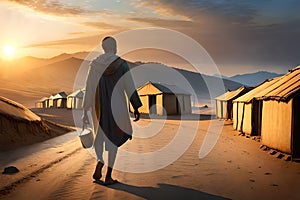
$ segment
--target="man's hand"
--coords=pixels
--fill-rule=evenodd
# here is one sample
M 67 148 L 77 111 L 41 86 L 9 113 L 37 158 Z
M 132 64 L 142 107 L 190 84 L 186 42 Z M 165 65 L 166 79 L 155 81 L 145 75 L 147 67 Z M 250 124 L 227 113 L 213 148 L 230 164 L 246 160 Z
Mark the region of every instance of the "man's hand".
M 132 121 L 137 122 L 140 118 L 140 114 L 137 108 L 134 112 L 135 119 Z
M 83 124 L 89 124 L 89 122 L 87 112 L 86 110 L 83 110 L 83 114 L 82 118 Z

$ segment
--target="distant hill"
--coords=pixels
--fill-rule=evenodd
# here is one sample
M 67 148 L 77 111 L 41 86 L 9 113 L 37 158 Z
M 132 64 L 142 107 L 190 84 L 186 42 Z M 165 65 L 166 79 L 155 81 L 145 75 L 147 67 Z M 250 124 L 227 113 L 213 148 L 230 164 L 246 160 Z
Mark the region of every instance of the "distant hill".
M 14 60 L 12 60 L 8 62 L 5 61 L 0 59 L 0 65 L 1 69 L 0 78 L 3 78 L 4 74 L 8 76 L 21 74 L 32 69 L 39 68 L 39 67 L 48 65 L 62 61 L 72 58 L 76 58 L 82 60 L 90 61 L 92 60 L 100 54 L 99 52 L 77 52 L 72 54 L 64 53 L 58 55 L 50 58 L 39 58 L 31 56 L 27 56 Z
M 45 65 L 29 70 L 18 76 L 18 79 L 24 81 L 28 88 L 33 88 L 30 90 L 35 90 L 42 91 L 46 94 L 47 90 L 49 94 L 65 91 L 67 93 L 72 92 L 73 88 L 73 84 L 75 80 L 76 75 L 81 65 L 84 65 L 87 71 L 89 61 L 84 61 L 84 60 L 72 57 L 67 57 L 67 59 Z
M 226 77 L 226 79 L 241 83 L 241 84 L 249 86 L 255 86 L 261 83 L 267 79 L 270 79 L 275 77 L 282 76 L 282 74 L 280 74 L 264 71 L 259 71 L 259 72 L 244 74 L 240 74 L 230 77 Z
M 0 82 L 3 87 L 0 88 L 0 93 L 4 96 L 13 100 L 18 101 L 28 107 L 33 107 L 35 101 L 43 97 L 47 97 L 54 93 L 65 91 L 67 94 L 72 92 L 75 78 L 80 66 L 83 66 L 82 73 L 86 73 L 88 69 L 90 60 L 99 53 L 95 53 L 86 60 L 80 58 L 86 58 L 90 54 L 87 52 L 80 52 L 73 54 L 62 54 L 52 58 L 47 59 L 30 57 L 21 58 L 13 73 L 6 74 L 5 78 L 0 77 Z M 134 78 L 138 87 L 148 81 L 159 82 L 174 85 L 178 85 L 180 82 L 169 73 L 161 73 L 170 70 L 175 70 L 182 75 L 183 78 L 187 80 L 192 87 L 198 97 L 198 98 L 206 100 L 213 98 L 224 92 L 221 87 L 217 87 L 216 83 L 224 83 L 224 90 L 234 90 L 241 86 L 241 84 L 236 82 L 202 74 L 196 73 L 190 71 L 169 67 L 161 64 L 155 63 L 128 62 L 131 68 L 134 68 L 142 64 L 152 65 L 152 67 L 142 72 L 137 72 Z M 214 89 L 209 92 L 207 86 L 208 85 Z M 184 89 L 189 89 L 180 85 Z M 83 85 L 79 85 L 78 87 L 83 87 Z
M 49 59 L 52 63 L 55 62 L 61 61 L 69 58 L 77 58 L 83 60 L 90 61 L 92 60 L 99 55 L 100 55 L 100 52 L 94 52 L 96 51 L 91 52 L 87 52 L 83 51 L 85 52 L 78 52 L 71 54 L 64 53 L 57 56 L 53 57 Z
M 225 79 L 198 73 L 192 72 L 186 70 L 178 69 L 174 68 L 178 71 L 185 77 L 189 80 L 196 93 L 200 95 L 199 97 L 202 98 L 202 97 L 206 97 L 206 99 L 214 98 L 220 95 L 224 92 L 223 88 L 219 88 L 218 86 L 223 82 L 225 91 L 230 90 L 235 90 L 242 86 L 243 85 L 235 81 Z M 212 91 L 207 90 L 209 86 Z M 210 91 L 213 94 L 209 94 Z M 198 77 L 201 76 L 201 78 Z M 201 82 L 198 81 L 201 80 Z
M 164 84 L 176 85 L 187 91 L 189 91 L 192 95 L 192 92 L 187 85 L 181 85 L 181 83 L 188 81 L 197 96 L 201 100 L 207 100 L 212 99 L 228 90 L 234 90 L 242 86 L 242 84 L 229 80 L 224 79 L 217 77 L 207 75 L 193 72 L 181 69 L 170 67 L 162 64 L 156 63 L 140 63 L 142 62 L 130 63 L 129 61 L 129 66 L 132 68 L 138 67 L 138 66 L 143 64 L 148 66 L 148 69 L 143 70 L 134 74 L 136 83 L 138 87 L 142 85 L 148 81 L 166 83 Z M 181 74 L 183 78 L 174 78 L 174 74 L 168 72 L 174 70 Z M 224 88 L 220 87 L 224 83 Z
M 36 100 L 45 97 L 49 97 L 51 94 L 56 93 L 63 91 L 69 93 L 73 91 L 73 85 L 77 72 L 79 68 L 82 64 L 86 66 L 86 71 L 88 66 L 89 61 L 85 61 L 77 58 L 66 56 L 67 59 L 63 60 L 54 58 L 61 61 L 53 62 L 48 61 L 52 59 L 47 59 L 38 66 L 33 67 L 29 66 L 24 66 L 24 69 L 22 71 L 8 74 L 3 78 L 0 77 L 0 83 L 2 87 L 0 87 L 0 94 L 6 97 L 19 102 L 28 107 L 33 107 Z
M 71 53 L 72 57 L 77 58 L 84 60 L 90 61 L 92 60 L 101 54 L 102 53 L 98 52 L 93 51 L 91 52 L 77 52 L 72 54 Z

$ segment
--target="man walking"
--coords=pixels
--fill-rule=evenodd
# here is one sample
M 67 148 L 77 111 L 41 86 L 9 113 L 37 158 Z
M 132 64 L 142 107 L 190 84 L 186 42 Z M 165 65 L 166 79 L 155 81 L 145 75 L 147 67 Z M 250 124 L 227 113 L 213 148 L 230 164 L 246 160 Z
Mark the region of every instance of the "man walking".
M 140 116 L 138 109 L 142 104 L 136 90 L 127 62 L 116 55 L 117 49 L 116 40 L 112 37 L 105 37 L 102 41 L 103 54 L 99 56 L 91 62 L 86 82 L 86 87 L 83 105 L 84 112 L 83 115 L 83 123 L 88 123 L 87 111 L 90 110 L 96 112 L 99 125 L 97 130 L 95 130 L 97 133 L 94 146 L 97 157 L 97 163 L 95 171 L 93 175 L 93 179 L 100 180 L 102 176 L 101 172 L 104 165 L 103 156 L 103 143 L 105 143 L 105 150 L 108 151 L 108 168 L 104 183 L 104 184 L 109 185 L 118 182 L 112 178 L 112 172 L 118 148 L 125 143 L 128 139 L 132 139 L 132 129 L 129 117 L 125 92 L 134 110 L 135 121 L 138 121 Z

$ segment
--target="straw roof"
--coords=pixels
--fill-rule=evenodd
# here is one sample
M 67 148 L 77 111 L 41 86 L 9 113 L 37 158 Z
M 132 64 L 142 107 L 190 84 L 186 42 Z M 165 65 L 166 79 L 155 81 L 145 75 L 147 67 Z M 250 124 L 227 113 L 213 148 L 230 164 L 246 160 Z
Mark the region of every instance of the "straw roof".
M 53 99 L 60 99 L 67 98 L 67 96 L 65 92 L 61 92 L 53 96 Z
M 215 100 L 224 101 L 229 101 L 233 99 L 239 95 L 239 94 L 245 90 L 249 90 L 250 89 L 244 86 L 241 87 L 236 90 L 232 91 L 228 91 L 225 93 L 215 98 Z
M 153 83 L 150 81 L 149 81 L 138 89 L 139 94 L 142 95 L 150 95 L 165 94 L 178 94 L 191 95 L 191 94 L 175 85 L 171 85 L 159 83 Z M 148 90 L 147 87 L 151 87 L 151 85 L 155 87 L 158 90 Z
M 80 89 L 75 91 L 69 95 L 68 94 L 68 99 L 69 97 L 76 98 L 83 98 L 84 94 L 84 89 Z
M 264 100 L 269 100 L 288 101 L 295 93 L 300 91 L 300 66 L 299 66 L 294 69 L 290 70 L 288 73 L 283 76 L 267 80 L 249 92 L 242 96 L 233 101 L 235 102 L 241 102 L 250 103 L 253 99 Z
M 268 89 L 269 87 L 280 79 L 280 77 L 276 77 L 278 78 L 268 79 L 249 92 L 234 100 L 234 102 L 241 102 L 250 103 L 253 99 L 261 96 L 262 95 L 266 94 L 268 91 Z
M 40 99 L 35 102 L 43 102 L 49 99 L 48 97 L 44 97 Z
M 295 93 L 299 93 L 300 91 L 300 66 L 299 66 L 294 69 L 290 70 L 287 74 L 283 76 L 275 83 L 270 86 L 268 92 L 264 94 L 259 96 L 257 99 L 270 100 L 284 101 L 288 101 Z

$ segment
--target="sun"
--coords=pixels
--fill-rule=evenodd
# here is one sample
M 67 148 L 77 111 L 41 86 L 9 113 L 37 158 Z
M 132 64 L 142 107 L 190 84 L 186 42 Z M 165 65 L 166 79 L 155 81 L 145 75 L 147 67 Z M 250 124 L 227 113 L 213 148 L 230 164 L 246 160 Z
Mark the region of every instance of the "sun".
M 15 47 L 14 47 L 11 45 L 6 45 L 2 47 L 2 50 L 3 56 L 9 57 L 13 57 L 13 56 L 15 52 Z

